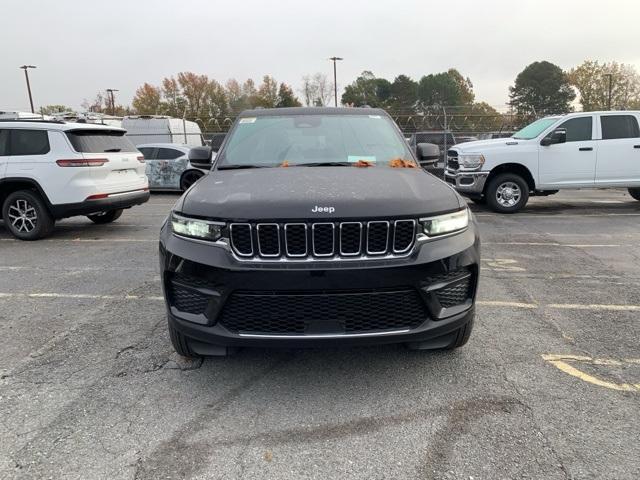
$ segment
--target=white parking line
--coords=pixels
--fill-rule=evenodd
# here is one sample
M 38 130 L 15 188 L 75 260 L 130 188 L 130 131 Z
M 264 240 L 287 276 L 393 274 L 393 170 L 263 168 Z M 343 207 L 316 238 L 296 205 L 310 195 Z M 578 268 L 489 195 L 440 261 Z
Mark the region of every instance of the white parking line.
M 527 303 L 504 301 L 500 301 L 480 300 L 475 303 L 480 306 L 511 307 L 515 308 L 528 309 L 536 309 L 540 307 L 536 304 L 532 303 Z
M 49 298 L 72 299 L 87 299 L 110 300 L 143 300 L 162 301 L 165 299 L 160 296 L 150 296 L 128 295 L 108 295 L 86 294 L 76 294 L 54 293 L 0 293 L 0 298 Z
M 545 246 L 582 248 L 589 248 L 591 247 L 604 248 L 630 247 L 634 245 L 626 244 L 566 244 L 555 242 L 483 242 L 483 245 L 501 245 L 524 246 Z
M 150 242 L 157 243 L 159 239 L 146 239 L 124 238 L 115 238 L 93 239 L 88 239 L 74 238 L 70 239 L 54 238 L 47 238 L 38 241 L 41 242 L 53 242 L 76 243 L 100 243 L 123 242 Z M 0 238 L 0 241 L 9 242 L 23 242 L 16 239 L 10 238 Z
M 546 306 L 549 308 L 560 309 L 590 310 L 613 311 L 640 311 L 640 305 L 622 305 L 600 304 L 550 304 Z

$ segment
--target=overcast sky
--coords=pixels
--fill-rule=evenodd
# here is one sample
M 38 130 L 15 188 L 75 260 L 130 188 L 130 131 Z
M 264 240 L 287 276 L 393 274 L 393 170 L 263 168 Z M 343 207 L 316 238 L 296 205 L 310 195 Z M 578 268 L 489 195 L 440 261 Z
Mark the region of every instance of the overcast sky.
M 129 104 L 137 87 L 144 82 L 159 84 L 162 78 L 184 70 L 204 73 L 222 82 L 232 77 L 242 81 L 250 76 L 258 82 L 265 73 L 292 85 L 297 93 L 302 75 L 320 71 L 332 75 L 329 56 L 336 55 L 346 59 L 339 64 L 338 85 L 343 88 L 365 69 L 391 80 L 401 72 L 415 78 L 455 67 L 473 81 L 477 100 L 500 106 L 508 100 L 508 87 L 527 64 L 537 60 L 549 60 L 567 69 L 589 58 L 633 64 L 640 71 L 640 0 L 517 0 L 376 0 L 360 1 L 338 0 L 235 0 L 112 0 L 105 2 L 85 0 L 2 0 L 0 27 L 0 110 L 29 110 L 23 72 L 17 68 L 26 63 L 39 67 L 30 73 L 35 105 L 62 104 L 78 108 L 84 99 L 94 98 L 97 92 L 109 88 L 118 88 L 117 103 Z

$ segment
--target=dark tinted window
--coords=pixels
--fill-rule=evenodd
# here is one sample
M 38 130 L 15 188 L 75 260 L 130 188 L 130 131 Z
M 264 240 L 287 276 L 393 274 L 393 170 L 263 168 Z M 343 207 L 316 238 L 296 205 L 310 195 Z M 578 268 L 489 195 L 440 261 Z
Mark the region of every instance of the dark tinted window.
M 591 140 L 592 138 L 592 116 L 585 117 L 573 118 L 563 123 L 556 128 L 565 128 L 567 133 L 566 138 L 566 142 L 573 142 Z
M 146 160 L 147 159 L 153 159 L 153 156 L 154 148 L 146 147 L 142 147 L 137 149 L 142 153 Z
M 12 129 L 10 137 L 10 147 L 9 151 L 11 156 L 30 155 L 44 155 L 50 151 L 48 136 L 47 130 L 38 130 Z
M 123 131 L 95 130 L 86 130 L 67 131 L 66 133 L 74 148 L 78 152 L 88 153 L 119 152 L 136 152 L 137 150 L 131 141 L 125 136 Z
M 9 130 L 0 130 L 0 156 L 7 156 L 9 155 L 9 151 L 8 149 L 9 145 L 8 141 L 9 135 Z
M 634 116 L 628 115 L 607 115 L 601 117 L 602 135 L 603 140 L 625 138 L 633 138 L 640 137 L 640 131 L 637 120 Z
M 156 158 L 159 159 L 164 160 L 168 160 L 175 159 L 184 155 L 181 151 L 173 149 L 167 148 L 159 148 L 158 151 Z

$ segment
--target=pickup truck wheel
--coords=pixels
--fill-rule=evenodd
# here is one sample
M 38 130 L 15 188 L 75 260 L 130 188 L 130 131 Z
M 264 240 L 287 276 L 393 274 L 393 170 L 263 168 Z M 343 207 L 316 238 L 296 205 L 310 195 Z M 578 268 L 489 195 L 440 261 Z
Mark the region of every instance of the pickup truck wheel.
M 181 178 L 180 183 L 180 187 L 182 191 L 186 191 L 189 188 L 199 179 L 203 176 L 202 172 L 192 170 L 184 173 Z
M 492 179 L 486 189 L 485 196 L 487 203 L 492 210 L 501 213 L 514 213 L 522 209 L 527 203 L 529 196 L 529 187 L 527 183 L 523 178 L 516 174 L 510 173 L 506 173 L 498 175 Z
M 635 199 L 640 201 L 640 188 L 629 188 L 628 191 L 631 196 Z
M 123 213 L 123 209 L 119 209 L 115 210 L 111 210 L 87 216 L 91 221 L 97 224 L 105 224 L 110 223 L 118 219 Z
M 2 216 L 6 227 L 15 238 L 22 240 L 35 240 L 43 238 L 51 234 L 54 228 L 55 222 L 42 199 L 37 193 L 29 190 L 21 190 L 11 193 L 5 200 L 2 207 Z

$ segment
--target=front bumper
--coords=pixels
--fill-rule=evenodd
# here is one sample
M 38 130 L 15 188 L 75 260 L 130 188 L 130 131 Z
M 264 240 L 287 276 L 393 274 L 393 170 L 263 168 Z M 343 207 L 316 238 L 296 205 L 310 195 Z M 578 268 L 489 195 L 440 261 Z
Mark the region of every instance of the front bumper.
M 444 174 L 446 182 L 450 184 L 461 194 L 467 194 L 471 196 L 481 196 L 483 193 L 485 184 L 490 172 L 479 172 L 457 171 L 445 170 Z
M 466 231 L 449 237 L 419 243 L 408 257 L 382 260 L 266 263 L 238 261 L 223 247 L 174 236 L 166 225 L 162 228 L 160 242 L 160 263 L 162 283 L 170 324 L 187 338 L 194 352 L 206 354 L 206 345 L 225 346 L 266 346 L 303 347 L 321 344 L 358 345 L 385 343 L 434 341 L 447 347 L 456 330 L 473 319 L 479 271 L 479 238 L 473 222 Z M 457 304 L 454 297 L 464 291 Z

